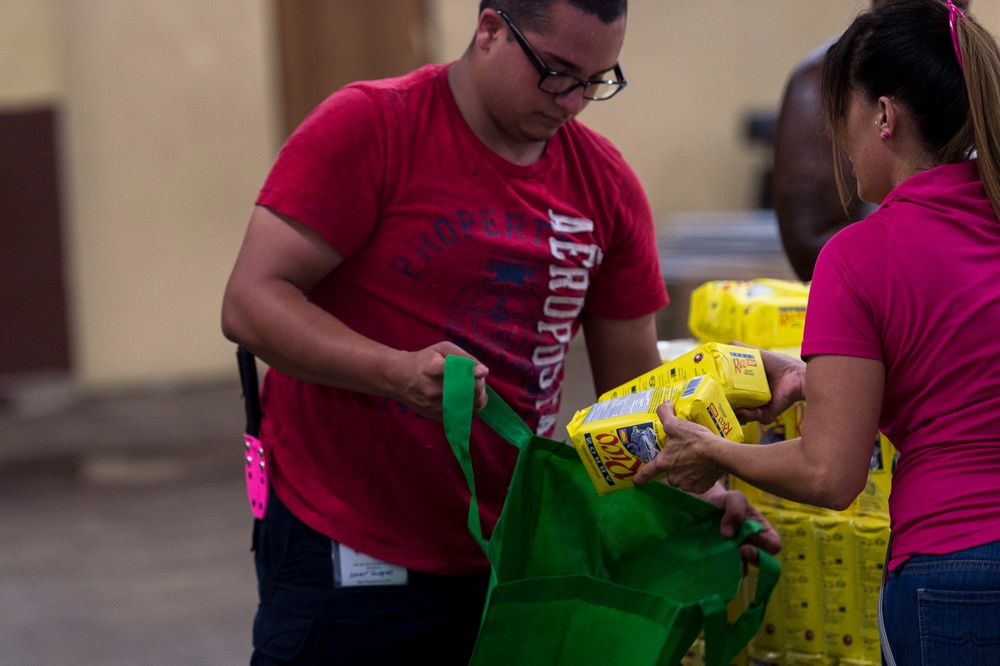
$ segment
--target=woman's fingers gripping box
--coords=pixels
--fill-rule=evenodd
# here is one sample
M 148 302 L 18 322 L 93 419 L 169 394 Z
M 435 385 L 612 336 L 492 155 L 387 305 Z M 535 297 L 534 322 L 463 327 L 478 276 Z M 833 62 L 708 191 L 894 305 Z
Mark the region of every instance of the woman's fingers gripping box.
M 665 401 L 673 401 L 676 417 L 700 424 L 717 434 L 735 442 L 743 442 L 743 431 L 722 388 L 710 375 L 698 375 L 686 381 L 625 394 L 620 397 L 598 402 L 576 413 L 567 426 L 568 433 L 598 492 L 603 495 L 633 486 L 632 477 L 643 463 L 651 461 L 661 449 L 666 436 L 655 409 Z

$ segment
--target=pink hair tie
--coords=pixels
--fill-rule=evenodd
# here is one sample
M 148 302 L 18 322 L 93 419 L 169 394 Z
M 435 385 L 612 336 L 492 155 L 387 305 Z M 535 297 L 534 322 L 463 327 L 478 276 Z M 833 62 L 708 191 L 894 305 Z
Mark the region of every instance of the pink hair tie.
M 961 70 L 964 72 L 964 64 L 961 52 L 959 40 L 957 32 L 957 18 L 968 20 L 963 11 L 952 3 L 952 0 L 948 0 L 946 4 L 949 9 L 949 24 L 951 36 L 957 60 Z

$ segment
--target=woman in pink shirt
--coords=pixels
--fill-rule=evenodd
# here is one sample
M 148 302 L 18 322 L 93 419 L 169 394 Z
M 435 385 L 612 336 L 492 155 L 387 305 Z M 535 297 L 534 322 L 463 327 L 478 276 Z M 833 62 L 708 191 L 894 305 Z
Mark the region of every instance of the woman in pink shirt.
M 674 417 L 671 404 L 661 406 L 660 415 L 669 438 L 664 450 L 635 477 L 642 484 L 665 472 L 671 485 L 700 493 L 727 472 L 785 498 L 840 510 L 846 508 L 865 486 L 871 453 L 871 433 L 878 427 L 900 451 L 890 499 L 891 536 L 881 610 L 884 664 L 1000 664 L 1000 380 L 1000 58 L 994 37 L 959 9 L 936 0 L 901 0 L 882 4 L 860 15 L 827 53 L 823 78 L 825 113 L 835 143 L 850 159 L 861 199 L 880 206 L 864 220 L 841 230 L 821 251 L 813 278 L 801 360 L 764 353 L 773 396 L 771 404 L 741 416 L 767 423 L 796 400 L 808 400 L 801 438 L 764 446 L 742 446 L 711 435 L 706 429 Z

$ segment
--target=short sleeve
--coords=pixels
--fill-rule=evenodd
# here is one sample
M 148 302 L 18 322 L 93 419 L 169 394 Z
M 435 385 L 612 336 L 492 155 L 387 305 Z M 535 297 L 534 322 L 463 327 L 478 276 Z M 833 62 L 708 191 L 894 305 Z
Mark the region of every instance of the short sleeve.
M 369 90 L 356 86 L 349 86 L 331 95 L 309 115 L 284 144 L 258 196 L 257 203 L 289 216 L 315 230 L 343 256 L 349 256 L 359 247 L 373 230 L 378 216 L 380 191 L 385 176 L 387 155 L 386 122 L 377 100 Z
M 669 303 L 659 259 L 654 222 L 649 202 L 635 174 L 622 159 L 616 178 L 618 182 L 618 196 L 611 216 L 614 221 L 613 232 L 599 271 L 590 290 L 586 308 L 589 313 L 602 317 L 627 319 L 643 316 L 657 311 Z
M 802 350 L 803 357 L 821 354 L 832 354 L 884 360 L 881 334 L 877 323 L 885 307 L 885 258 L 886 236 L 884 226 L 866 220 L 847 227 L 834 236 L 824 247 L 819 255 L 810 288 Z

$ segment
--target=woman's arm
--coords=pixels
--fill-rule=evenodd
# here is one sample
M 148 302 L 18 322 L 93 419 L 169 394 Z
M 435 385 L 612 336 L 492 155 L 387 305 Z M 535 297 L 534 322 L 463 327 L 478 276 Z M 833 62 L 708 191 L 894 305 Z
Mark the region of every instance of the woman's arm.
M 839 510 L 846 508 L 863 489 L 867 478 L 883 398 L 885 369 L 881 361 L 854 357 L 823 355 L 811 358 L 807 364 L 805 393 L 807 404 L 800 438 L 766 445 L 737 444 L 715 435 L 699 425 L 677 419 L 669 402 L 658 409 L 668 437 L 663 449 L 653 461 L 641 468 L 635 479 L 639 485 L 666 471 L 669 484 L 691 492 L 705 492 L 727 472 L 770 493 L 796 501 Z

